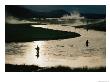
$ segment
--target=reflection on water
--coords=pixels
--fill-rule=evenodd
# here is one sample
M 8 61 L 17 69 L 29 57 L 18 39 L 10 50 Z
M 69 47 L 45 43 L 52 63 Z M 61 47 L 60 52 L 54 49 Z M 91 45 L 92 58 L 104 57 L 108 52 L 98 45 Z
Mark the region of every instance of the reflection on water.
M 34 27 L 39 27 L 48 28 L 48 26 L 46 25 L 31 25 Z
M 38 41 L 17 43 L 11 42 L 13 43 L 6 43 L 6 58 L 5 62 L 11 64 L 24 64 L 33 65 L 31 64 L 42 66 L 40 67 L 53 66 L 60 65 L 72 67 L 80 67 L 85 66 L 92 67 L 105 66 L 106 64 L 106 55 L 105 48 L 106 50 L 105 32 L 102 32 L 90 30 L 87 32 L 86 30 L 82 29 L 76 29 L 70 25 L 70 26 L 52 25 L 43 25 L 42 27 L 56 30 L 60 30 L 76 32 L 82 35 L 81 36 L 81 37 L 74 38 L 61 40 L 57 40 L 43 41 Z M 37 44 L 40 48 L 39 55 L 40 55 L 38 59 L 37 58 L 35 55 L 36 55 L 36 50 Z M 87 39 L 88 39 L 90 43 L 88 44 L 91 46 L 87 47 L 86 47 L 85 43 Z M 40 26 L 36 26 L 36 28 L 38 27 Z

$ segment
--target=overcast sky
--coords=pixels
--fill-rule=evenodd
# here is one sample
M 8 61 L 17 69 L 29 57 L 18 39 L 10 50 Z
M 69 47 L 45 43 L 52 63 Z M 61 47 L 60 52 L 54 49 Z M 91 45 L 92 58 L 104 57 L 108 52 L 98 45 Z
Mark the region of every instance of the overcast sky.
M 27 5 L 23 6 L 23 7 L 36 11 L 47 12 L 53 10 L 62 9 L 70 12 L 75 10 L 79 10 L 80 12 L 87 13 L 99 13 L 103 14 L 104 13 L 105 15 L 106 11 L 106 6 L 102 5 Z

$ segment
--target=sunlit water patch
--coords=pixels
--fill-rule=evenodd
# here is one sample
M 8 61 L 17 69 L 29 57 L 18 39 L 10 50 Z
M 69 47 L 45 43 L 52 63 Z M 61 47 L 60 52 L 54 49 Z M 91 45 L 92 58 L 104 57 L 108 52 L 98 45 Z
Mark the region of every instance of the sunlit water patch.
M 13 43 L 6 43 L 6 58 L 5 62 L 11 64 L 17 64 L 38 65 L 42 67 L 57 66 L 59 65 L 73 67 L 84 67 L 82 66 L 94 67 L 105 66 L 106 64 L 106 40 L 105 42 L 106 37 L 105 32 L 96 31 L 92 30 L 87 31 L 81 28 L 82 29 L 77 29 L 73 27 L 71 27 L 72 25 L 67 26 L 57 25 L 34 25 L 35 28 L 39 27 L 52 29 L 56 30 L 60 30 L 67 31 L 76 32 L 82 35 L 81 36 L 81 37 L 67 39 L 59 40 L 40 41 L 38 41 L 17 43 L 11 42 Z M 35 49 L 37 46 L 38 45 L 40 49 L 39 51 L 39 55 L 40 55 L 38 59 L 37 60 L 36 53 L 37 52 L 36 49 Z M 89 45 L 87 48 L 85 44 L 86 40 L 89 40 Z

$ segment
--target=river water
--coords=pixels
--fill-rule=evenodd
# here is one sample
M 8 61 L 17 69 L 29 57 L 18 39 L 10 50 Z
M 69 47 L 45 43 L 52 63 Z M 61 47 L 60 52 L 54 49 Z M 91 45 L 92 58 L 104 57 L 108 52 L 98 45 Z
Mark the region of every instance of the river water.
M 67 26 L 58 25 L 52 24 L 54 25 L 31 25 L 36 28 L 39 27 L 52 29 L 56 30 L 60 30 L 67 31 L 76 32 L 80 34 L 81 34 L 81 36 L 76 38 L 65 39 L 59 40 L 39 41 L 28 42 L 24 42 L 14 43 L 16 42 L 6 43 L 5 46 L 5 63 L 8 64 L 16 64 L 21 65 L 19 64 L 33 65 L 37 65 L 43 67 L 59 66 L 59 65 L 63 66 L 76 67 L 82 67 L 86 66 L 91 67 L 95 67 L 106 66 L 106 32 L 96 31 L 92 30 L 86 31 L 85 29 L 81 28 L 80 29 L 78 28 L 73 27 L 71 24 Z M 40 55 L 38 59 L 37 58 L 35 55 L 36 55 L 36 50 L 37 44 L 40 48 L 39 55 Z M 87 48 L 85 45 L 86 40 L 90 41 L 89 42 L 89 46 Z

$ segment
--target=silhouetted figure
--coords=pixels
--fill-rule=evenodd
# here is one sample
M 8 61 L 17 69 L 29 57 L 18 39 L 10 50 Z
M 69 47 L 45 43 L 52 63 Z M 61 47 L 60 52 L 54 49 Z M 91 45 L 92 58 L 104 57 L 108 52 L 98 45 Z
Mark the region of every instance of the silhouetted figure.
M 88 31 L 88 27 L 86 27 L 87 32 Z
M 89 20 L 87 18 L 86 20 L 86 24 L 88 25 L 89 24 Z
M 89 43 L 87 39 L 86 42 L 86 47 L 90 46 L 88 45 Z
M 86 29 L 88 32 L 88 26 L 89 22 L 87 18 L 86 20 L 87 25 L 86 23 L 87 26 Z
M 37 44 L 37 48 L 34 48 L 38 51 L 36 53 L 38 54 L 36 55 L 38 59 L 39 55 L 39 48 Z

